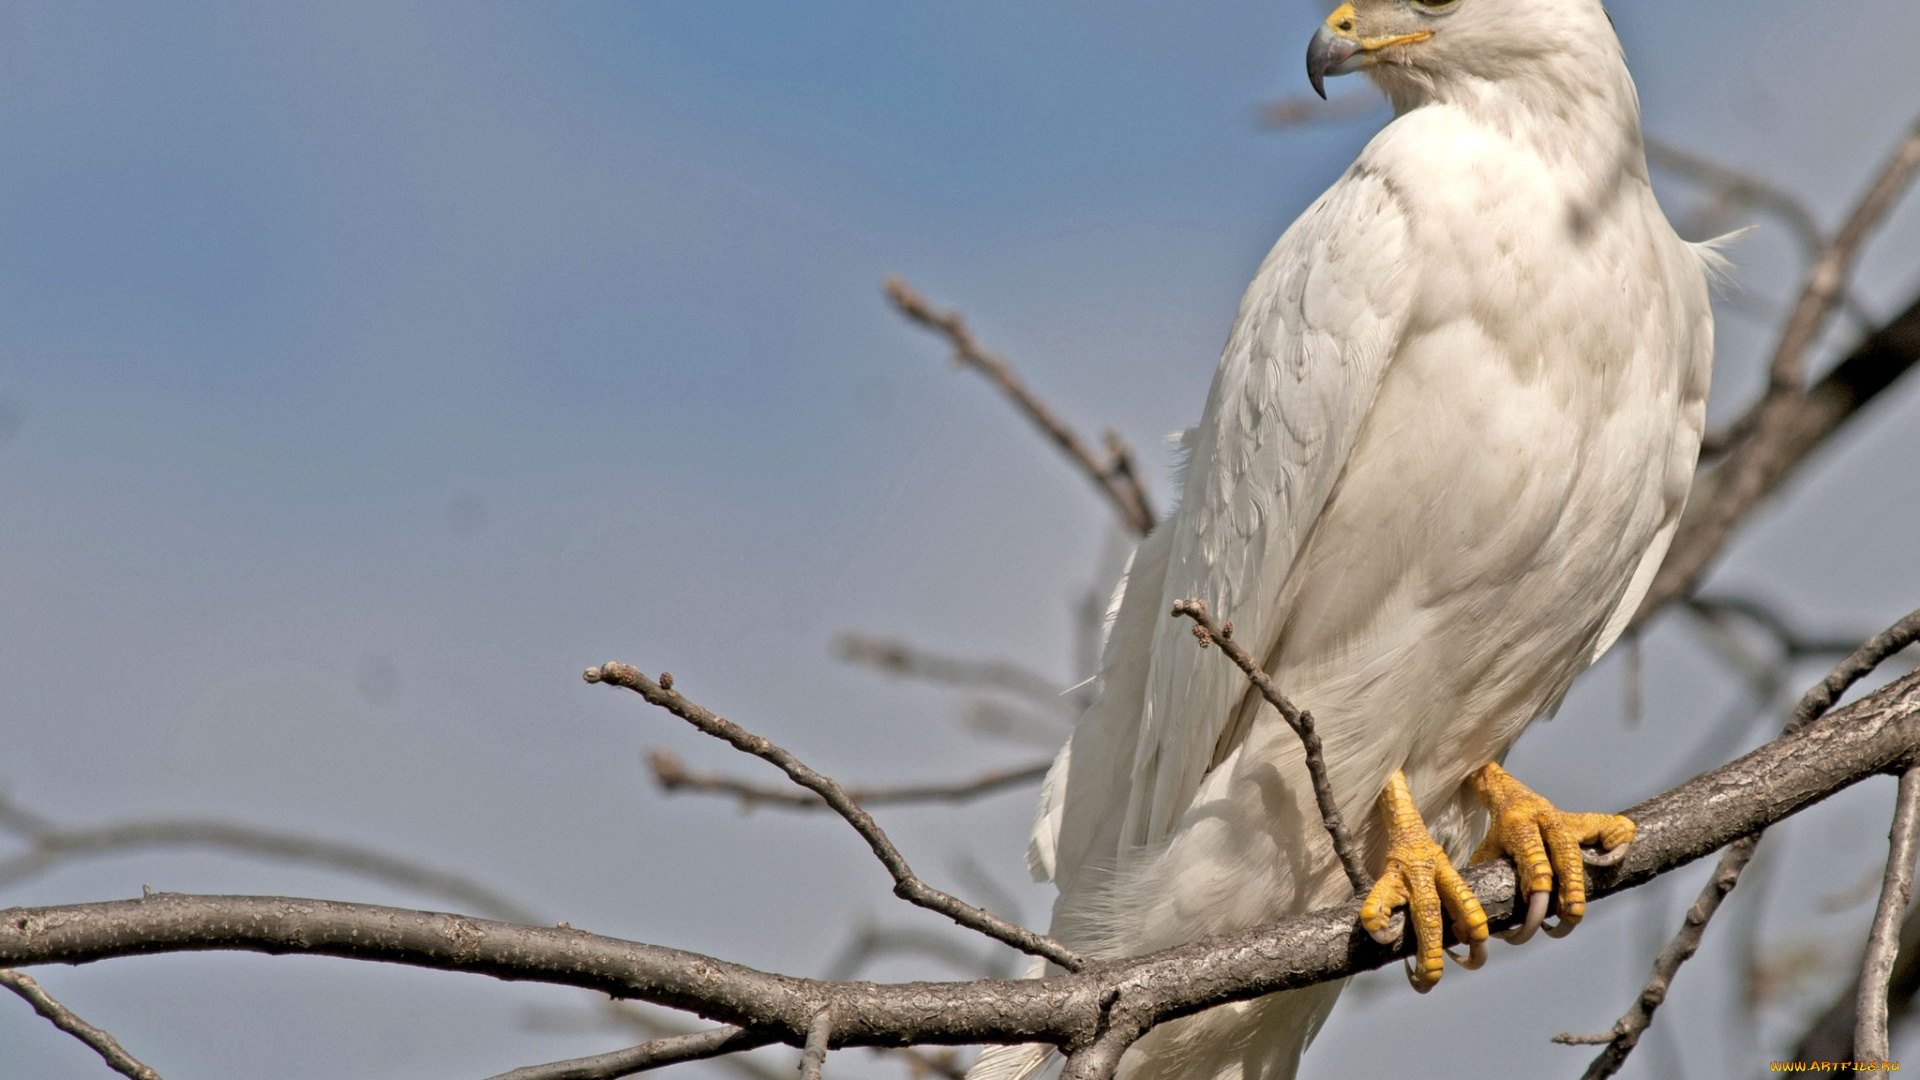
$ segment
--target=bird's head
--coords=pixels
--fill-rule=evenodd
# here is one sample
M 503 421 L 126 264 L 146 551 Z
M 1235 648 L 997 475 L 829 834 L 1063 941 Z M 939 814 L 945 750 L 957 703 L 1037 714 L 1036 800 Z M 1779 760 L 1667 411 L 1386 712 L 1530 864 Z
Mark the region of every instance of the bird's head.
M 1549 74 L 1556 67 L 1581 66 L 1602 56 L 1619 57 L 1619 45 L 1599 0 L 1353 0 L 1338 7 L 1315 33 L 1307 54 L 1308 75 L 1315 90 L 1325 98 L 1323 80 L 1329 76 L 1365 71 L 1390 97 L 1401 98 L 1413 90 L 1460 78 L 1497 82 L 1534 74 Z

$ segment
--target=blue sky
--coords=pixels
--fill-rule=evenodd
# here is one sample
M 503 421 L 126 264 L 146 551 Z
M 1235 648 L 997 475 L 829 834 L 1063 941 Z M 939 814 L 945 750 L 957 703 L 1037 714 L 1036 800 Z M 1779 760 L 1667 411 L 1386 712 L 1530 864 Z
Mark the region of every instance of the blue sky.
M 981 334 L 1087 431 L 1113 424 L 1141 449 L 1163 503 L 1169 488 L 1161 436 L 1193 422 L 1240 289 L 1283 226 L 1344 167 L 1385 115 L 1277 134 L 1255 124 L 1261 102 L 1305 91 L 1300 56 L 1323 11 L 1308 3 L 645 3 L 617 4 L 5 5 L 0 15 L 0 622 L 0 782 L 42 813 L 83 824 L 133 814 L 223 815 L 363 841 L 471 872 L 573 924 L 814 973 L 864 915 L 900 920 L 878 871 L 836 827 L 653 794 L 639 754 L 661 743 L 704 765 L 746 767 L 627 701 L 579 683 L 580 668 L 612 658 L 673 670 L 689 692 L 847 777 L 951 775 L 1028 756 L 965 732 L 954 696 L 877 680 L 829 660 L 833 633 L 852 626 L 1069 673 L 1069 607 L 1093 578 L 1108 528 L 1099 502 L 995 398 L 885 308 L 878 281 L 892 271 L 969 313 Z M 528 1031 L 524 1008 L 573 996 L 321 962 L 202 957 L 121 961 L 48 979 L 168 1076 L 470 1076 L 613 1045 L 618 1035 Z M 1910 51 L 1920 12 L 1899 0 L 1815 10 L 1777 0 L 1672 4 L 1611 4 L 1641 88 L 1649 130 L 1777 179 L 1834 219 L 1920 102 Z M 1920 604 L 1909 460 L 1920 429 L 1910 387 L 1733 554 L 1721 582 L 1781 598 L 1813 623 L 1866 629 Z M 1450 1031 L 1461 1068 L 1480 1051 L 1518 1071 L 1577 1067 L 1547 1034 L 1607 1023 L 1645 953 L 1622 915 L 1426 998 L 1358 994 L 1337 1016 L 1308 1074 L 1343 1075 L 1342 1039 L 1380 1070 L 1411 1061 L 1427 1031 Z M 1732 693 L 1683 633 L 1650 643 L 1650 721 L 1624 730 L 1608 666 L 1518 752 L 1571 796 L 1618 804 L 1651 791 L 1634 762 L 1683 755 L 1698 717 Z M 333 876 L 194 854 L 87 863 L 7 892 L 8 904 L 95 899 L 155 888 L 297 893 L 426 905 L 432 900 Z M 1027 795 L 962 811 L 901 811 L 888 821 L 932 877 L 966 854 L 1018 889 Z M 1908 205 L 1867 256 L 1859 292 L 1883 314 L 1920 288 L 1920 213 Z M 0 1009 L 0 1042 L 43 1077 L 96 1076 L 99 1067 L 21 1009 Z M 1879 795 L 1864 791 L 1807 834 L 1841 878 L 1870 861 Z M 1718 410 L 1752 389 L 1766 323 L 1723 313 Z M 1733 251 L 1756 306 L 1788 295 L 1792 246 L 1766 227 Z M 1704 956 L 1692 1018 L 1711 1029 L 1725 1003 L 1724 961 Z M 1811 929 L 1811 900 L 1790 891 L 1769 910 L 1780 940 Z M 1540 1003 L 1568 968 L 1586 977 L 1563 1010 Z M 1494 1021 L 1503 1000 L 1529 1017 L 1513 1032 Z M 1705 1076 L 1725 1063 L 1709 1045 L 1690 1061 Z

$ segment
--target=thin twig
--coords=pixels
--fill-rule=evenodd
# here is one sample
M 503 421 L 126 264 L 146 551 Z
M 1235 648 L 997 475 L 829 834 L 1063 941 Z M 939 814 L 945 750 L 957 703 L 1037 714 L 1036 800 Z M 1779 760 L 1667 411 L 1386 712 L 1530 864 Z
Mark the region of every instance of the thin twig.
M 1298 708 L 1275 687 L 1268 675 L 1241 646 L 1232 640 L 1232 623 L 1216 624 L 1209 614 L 1204 601 L 1190 599 L 1176 602 L 1172 610 L 1173 617 L 1184 616 L 1194 620 L 1196 637 L 1202 649 L 1217 643 L 1223 653 L 1242 670 L 1268 703 L 1274 706 L 1301 740 L 1317 804 L 1334 849 L 1356 893 L 1365 894 L 1374 882 L 1361 863 L 1336 801 L 1326 770 L 1323 747 L 1315 729 L 1311 714 Z
M 883 285 L 888 296 L 903 316 L 943 336 L 953 348 L 956 363 L 975 368 L 993 382 L 1103 493 L 1134 532 L 1144 536 L 1156 523 L 1156 515 L 1133 467 L 1131 451 L 1110 431 L 1107 436 L 1110 457 L 1102 462 L 1088 443 L 1027 387 L 1005 358 L 981 346 L 958 311 L 939 311 L 899 276 L 889 276 Z
M 820 1080 L 832 1033 L 832 1013 L 830 1008 L 821 1010 L 810 1025 L 799 1068 L 800 1080 Z
M 86 1022 L 46 992 L 36 980 L 14 969 L 0 968 L 0 983 L 29 1003 L 38 1014 L 97 1053 L 112 1069 L 133 1080 L 161 1080 L 159 1074 L 127 1053 L 112 1035 Z
M 841 659 L 849 663 L 871 667 L 895 676 L 964 687 L 994 689 L 1012 693 L 1056 712 L 1069 707 L 1064 688 L 1053 680 L 1013 663 L 1000 660 L 982 660 L 942 655 L 901 640 L 887 640 L 849 631 L 837 638 L 836 646 Z
M 489 1080 L 612 1080 L 669 1065 L 750 1050 L 776 1041 L 773 1036 L 728 1025 L 694 1033 L 654 1039 L 632 1047 L 603 1054 L 520 1068 L 494 1076 Z
M 1898 933 L 1912 890 L 1916 841 L 1920 839 L 1920 769 L 1907 769 L 1900 778 L 1895 812 L 1889 835 L 1890 847 L 1881 891 L 1861 968 L 1854 1040 L 1857 1060 L 1883 1062 L 1889 1059 L 1888 990 L 1898 948 Z
M 686 720 L 697 729 L 780 768 L 795 783 L 813 792 L 852 826 L 895 880 L 894 894 L 911 903 L 945 915 L 957 923 L 1033 955 L 1042 956 L 1068 970 L 1077 970 L 1084 961 L 1057 941 L 1012 923 L 922 883 L 878 824 L 836 781 L 811 769 L 787 751 L 696 704 L 672 689 L 670 676 L 664 674 L 658 684 L 628 664 L 610 663 L 584 671 L 585 681 L 625 687 L 641 695 L 646 701 Z
M 1737 885 L 1741 871 L 1751 858 L 1762 834 L 1757 832 L 1728 846 L 1720 855 L 1714 874 L 1689 910 L 1680 930 L 1656 958 L 1653 970 L 1631 1008 L 1616 1021 L 1606 1038 L 1606 1047 L 1590 1064 L 1582 1080 L 1602 1080 L 1616 1073 L 1636 1045 L 1665 997 L 1676 971 L 1696 952 L 1706 926 L 1726 895 Z M 1833 668 L 1828 675 L 1805 693 L 1784 726 L 1783 738 L 1798 733 L 1827 712 L 1851 686 L 1872 672 L 1879 664 L 1920 638 L 1920 611 L 1915 611 L 1876 635 Z M 1552 1041 L 1569 1042 L 1575 1038 L 1570 1036 Z M 1584 1036 L 1581 1041 L 1598 1041 Z
M 830 808 L 821 798 L 807 790 L 764 785 L 737 778 L 691 770 L 671 751 L 653 748 L 647 756 L 657 783 L 664 791 L 709 793 L 736 797 L 744 811 L 763 805 L 796 810 L 820 810 Z M 1044 778 L 1051 762 L 1041 762 L 1017 768 L 993 771 L 965 781 L 845 789 L 847 797 L 860 806 L 972 801 L 1011 788 L 1037 783 Z

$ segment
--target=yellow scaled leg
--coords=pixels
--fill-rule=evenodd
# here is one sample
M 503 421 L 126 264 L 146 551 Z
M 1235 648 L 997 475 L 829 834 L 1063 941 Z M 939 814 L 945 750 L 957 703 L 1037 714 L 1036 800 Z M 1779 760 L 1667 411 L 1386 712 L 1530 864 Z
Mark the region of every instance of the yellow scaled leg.
M 1395 938 L 1386 931 L 1393 912 L 1404 905 L 1416 933 L 1417 951 L 1407 970 L 1410 983 L 1423 994 L 1438 982 L 1443 972 L 1442 914 L 1451 913 L 1456 938 L 1469 946 L 1468 959 L 1456 961 L 1469 968 L 1478 968 L 1485 960 L 1488 931 L 1486 914 L 1441 847 L 1430 836 L 1414 804 L 1404 774 L 1396 770 L 1380 797 L 1380 809 L 1387 826 L 1389 847 L 1384 872 L 1367 897 L 1360 912 L 1360 923 L 1376 940 L 1390 944 Z
M 1509 933 L 1507 939 L 1516 944 L 1526 941 L 1542 925 L 1557 877 L 1559 889 L 1559 922 L 1545 931 L 1556 938 L 1569 932 L 1584 917 L 1585 888 L 1583 860 L 1605 865 L 1619 861 L 1635 834 L 1634 822 L 1622 816 L 1563 812 L 1513 778 L 1498 765 L 1490 763 L 1469 776 L 1469 784 L 1490 812 L 1489 834 L 1469 861 L 1475 864 L 1508 854 L 1515 863 L 1522 894 L 1528 897 L 1527 916 L 1521 927 Z M 1583 856 L 1582 845 L 1596 845 L 1608 854 L 1597 857 Z

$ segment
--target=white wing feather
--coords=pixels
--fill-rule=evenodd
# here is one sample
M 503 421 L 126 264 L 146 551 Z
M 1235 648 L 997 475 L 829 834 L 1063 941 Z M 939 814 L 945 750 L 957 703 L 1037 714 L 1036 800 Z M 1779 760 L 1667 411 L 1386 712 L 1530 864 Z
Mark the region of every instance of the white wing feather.
M 1177 599 L 1202 598 L 1217 619 L 1234 621 L 1236 638 L 1260 659 L 1272 653 L 1280 633 L 1278 601 L 1294 559 L 1338 480 L 1405 325 L 1411 288 L 1406 217 L 1384 179 L 1356 168 L 1334 185 L 1278 242 L 1245 296 L 1199 427 L 1158 607 L 1163 617 Z M 1155 641 L 1123 835 L 1131 844 L 1154 843 L 1168 836 L 1200 785 L 1223 729 L 1246 689 L 1245 676 L 1231 664 L 1195 647 L 1185 621 L 1162 617 Z
M 1200 597 L 1220 619 L 1235 621 L 1235 637 L 1259 658 L 1271 654 L 1281 629 L 1277 602 L 1295 558 L 1337 482 L 1407 322 L 1412 288 L 1408 218 L 1386 180 L 1357 164 L 1302 214 L 1269 254 L 1244 297 L 1196 432 L 1179 511 L 1137 554 L 1107 652 L 1104 690 L 1071 741 L 1072 775 L 1056 776 L 1037 825 L 1035 854 L 1045 851 L 1064 892 L 1080 866 L 1109 865 L 1120 851 L 1166 839 L 1193 797 L 1211 762 L 1214 746 L 1246 686 L 1243 674 L 1216 655 L 1196 648 L 1186 622 L 1168 616 L 1173 600 Z

